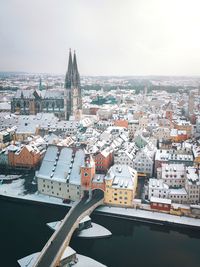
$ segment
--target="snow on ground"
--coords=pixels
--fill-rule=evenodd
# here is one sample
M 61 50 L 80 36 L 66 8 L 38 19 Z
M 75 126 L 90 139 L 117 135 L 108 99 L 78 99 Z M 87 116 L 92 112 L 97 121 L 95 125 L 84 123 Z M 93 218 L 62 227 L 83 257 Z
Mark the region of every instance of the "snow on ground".
M 104 227 L 98 224 L 92 222 L 92 227 L 85 229 L 81 230 L 80 233 L 77 234 L 78 237 L 85 238 L 100 238 L 107 237 L 112 235 L 112 233 Z M 62 221 L 55 221 L 57 222 L 53 222 L 46 224 L 54 231 L 58 229 Z
M 40 252 L 38 252 L 33 254 L 32 254 L 23 258 L 19 260 L 18 261 L 19 265 L 22 267 L 32 267 L 36 261 L 39 256 Z
M 16 180 L 9 184 L 1 184 L 0 187 L 0 194 L 3 195 L 14 197 L 17 196 L 22 196 L 24 193 L 24 184 L 25 180 L 23 179 L 18 179 L 20 180 Z
M 90 267 L 106 267 L 106 266 L 90 258 L 83 255 L 77 254 L 78 262 L 74 265 L 72 266 L 79 267 L 87 267 L 85 266 Z
M 98 224 L 92 222 L 92 227 L 85 229 L 83 229 L 80 233 L 79 232 L 77 236 L 83 238 L 100 238 L 107 237 L 112 235 L 112 233 L 104 227 Z
M 37 192 L 33 194 L 27 194 L 23 196 L 23 199 L 31 200 L 41 202 L 47 203 L 56 204 L 67 206 L 66 204 L 63 204 L 62 199 L 56 198 L 57 197 L 53 197 L 46 195 L 40 194 Z
M 21 175 L 5 175 L 1 174 L 0 176 L 0 180 L 8 180 L 17 179 L 21 177 Z
M 47 223 L 47 226 L 54 231 L 56 231 L 59 227 L 62 221 L 57 221 L 53 222 Z
M 97 211 L 115 215 L 117 218 L 117 215 L 121 216 L 123 215 L 140 219 L 146 219 L 155 220 L 163 222 L 176 223 L 184 225 L 196 226 L 200 227 L 200 219 L 192 218 L 184 216 L 180 216 L 163 213 L 151 211 L 142 210 L 138 209 L 130 208 L 110 207 L 106 206 L 102 206 L 96 209 L 99 210 Z
M 91 258 L 84 256 L 85 255 L 76 254 L 77 256 L 78 262 L 72 266 L 77 267 L 106 267 L 106 266 L 96 261 Z M 18 261 L 19 265 L 22 267 L 33 267 L 39 255 L 39 251 L 38 253 L 30 254 L 32 255 L 26 256 L 26 257 L 19 260 Z
M 192 218 L 184 216 L 180 216 L 163 213 L 150 211 L 131 208 L 110 207 L 106 206 L 102 206 L 96 209 L 96 210 L 100 212 L 106 213 L 115 216 L 127 216 L 139 219 L 152 219 L 157 221 L 181 224 L 184 225 L 200 227 L 200 219 Z M 70 207 L 76 204 L 75 202 L 72 204 L 66 204 L 62 203 L 62 199 L 41 194 L 37 192 L 34 194 L 24 194 L 24 179 L 16 180 L 9 184 L 4 184 L 0 185 L 0 195 L 12 197 L 16 198 L 29 200 L 46 203 L 61 205 Z
M 1 184 L 0 187 L 0 195 L 5 196 L 7 196 L 22 199 L 35 201 L 39 202 L 48 203 L 66 206 L 72 206 L 70 205 L 64 204 L 61 199 L 54 197 L 49 196 L 41 194 L 40 194 L 37 192 L 33 194 L 25 194 L 24 184 L 25 180 L 26 179 L 18 179 L 20 180 L 15 180 L 8 184 Z

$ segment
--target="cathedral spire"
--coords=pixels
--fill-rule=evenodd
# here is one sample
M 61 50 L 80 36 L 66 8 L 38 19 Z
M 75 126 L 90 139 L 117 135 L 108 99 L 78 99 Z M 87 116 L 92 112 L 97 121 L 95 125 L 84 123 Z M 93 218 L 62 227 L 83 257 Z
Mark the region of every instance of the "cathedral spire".
M 65 88 L 67 88 L 71 87 L 72 83 L 73 75 L 73 65 L 72 61 L 71 48 L 69 51 L 68 69 L 65 77 Z
M 73 63 L 73 83 L 75 86 L 79 86 L 80 84 L 80 78 L 78 70 L 76 57 L 76 53 L 74 50 Z

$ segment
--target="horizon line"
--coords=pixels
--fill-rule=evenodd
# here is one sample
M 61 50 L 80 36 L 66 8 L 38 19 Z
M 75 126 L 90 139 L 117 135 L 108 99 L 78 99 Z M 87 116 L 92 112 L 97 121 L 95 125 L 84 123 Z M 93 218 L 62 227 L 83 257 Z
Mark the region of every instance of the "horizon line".
M 79 75 L 82 77 L 197 77 L 195 78 L 199 77 L 200 79 L 200 74 L 117 74 L 119 75 L 115 74 L 86 74 L 84 75 Z M 4 71 L 0 70 L 0 74 L 4 73 L 29 74 L 33 74 L 37 75 L 41 74 L 50 75 L 61 75 L 65 76 L 66 75 L 62 73 L 50 72 L 43 72 L 19 71 L 11 71 L 13 70 L 7 71 L 9 70 Z

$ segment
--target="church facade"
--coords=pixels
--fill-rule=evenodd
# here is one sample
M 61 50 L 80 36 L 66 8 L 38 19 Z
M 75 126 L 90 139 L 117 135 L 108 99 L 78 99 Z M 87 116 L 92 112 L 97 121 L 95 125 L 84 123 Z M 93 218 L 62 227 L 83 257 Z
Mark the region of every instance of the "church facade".
M 27 115 L 33 115 L 44 112 L 47 113 L 53 113 L 60 118 L 68 120 L 70 116 L 76 116 L 81 111 L 82 107 L 81 91 L 80 84 L 80 77 L 77 65 L 76 55 L 74 52 L 73 61 L 72 60 L 71 50 L 69 53 L 68 69 L 65 78 L 64 88 L 56 89 L 43 89 L 39 90 L 35 89 L 19 90 L 18 89 L 11 102 L 11 112 L 16 114 Z

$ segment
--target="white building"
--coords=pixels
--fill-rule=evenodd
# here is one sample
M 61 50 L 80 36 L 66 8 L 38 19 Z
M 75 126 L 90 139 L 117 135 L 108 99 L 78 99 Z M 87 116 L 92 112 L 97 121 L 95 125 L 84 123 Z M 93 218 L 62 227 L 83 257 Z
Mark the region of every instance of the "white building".
M 81 185 L 80 167 L 84 165 L 85 156 L 85 152 L 81 149 L 74 149 L 66 147 L 62 148 L 57 147 L 52 145 L 48 147 L 40 168 L 36 173 L 36 176 L 38 184 L 38 190 L 40 193 L 64 199 L 69 199 L 75 201 L 80 198 L 81 190 L 80 183 Z
M 133 143 L 124 143 L 122 148 L 115 152 L 114 157 L 114 163 L 117 164 L 123 164 L 129 166 L 133 168 L 135 155 L 138 150 L 135 144 Z
M 150 180 L 149 178 L 148 194 L 148 198 L 150 201 L 151 197 L 164 198 L 168 198 L 169 188 L 169 186 L 162 181 L 164 180 L 151 178 Z
M 158 168 L 157 173 L 157 177 L 158 179 L 162 179 L 168 186 L 173 187 L 184 187 L 185 183 L 185 168 L 184 164 L 167 164 L 163 163 L 161 167 L 162 168 Z
M 162 164 L 162 167 L 158 171 L 158 179 L 150 179 L 148 187 L 148 200 L 152 197 L 158 197 L 171 199 L 173 203 L 186 204 L 195 204 L 199 203 L 200 199 L 200 177 L 199 170 L 194 167 L 185 167 L 184 164 Z
M 154 165 L 154 159 L 156 151 L 156 147 L 151 143 L 148 143 L 144 148 L 137 152 L 137 153 L 134 159 L 133 168 L 137 170 L 139 174 L 140 173 L 143 173 L 147 175 L 148 177 L 152 177 L 153 173 Z
M 199 203 L 200 199 L 200 176 L 199 171 L 197 168 L 193 167 L 187 167 L 186 172 L 186 176 L 185 187 L 188 194 L 188 199 L 189 203 L 194 204 L 195 204 Z

